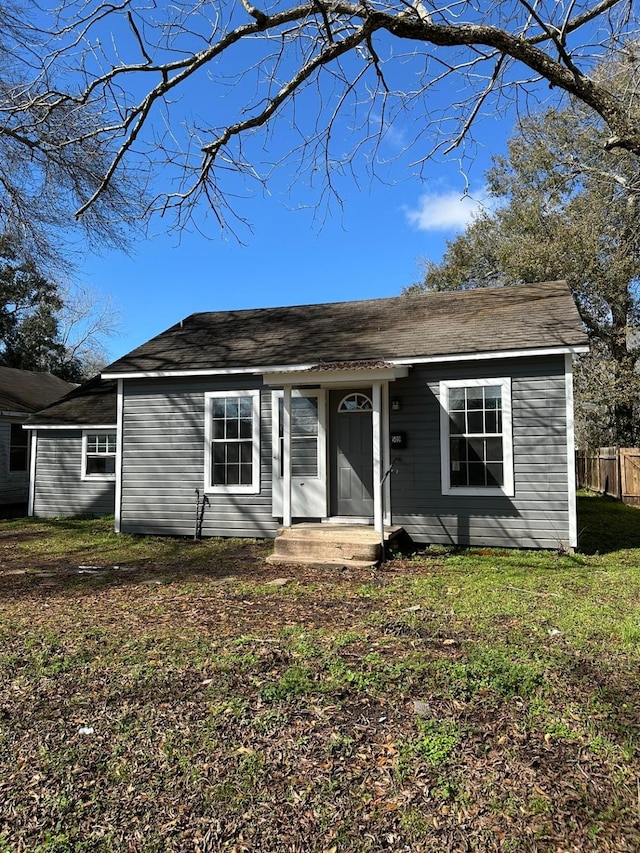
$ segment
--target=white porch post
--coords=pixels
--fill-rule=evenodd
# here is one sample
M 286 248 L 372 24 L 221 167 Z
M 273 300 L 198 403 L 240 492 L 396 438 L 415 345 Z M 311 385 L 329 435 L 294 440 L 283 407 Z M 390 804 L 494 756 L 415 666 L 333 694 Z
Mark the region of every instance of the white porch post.
M 290 527 L 292 523 L 291 504 L 291 395 L 291 385 L 284 385 L 283 400 L 283 527 Z
M 382 542 L 384 536 L 383 499 L 382 470 L 382 391 L 381 382 L 372 384 L 372 399 L 373 409 L 372 416 L 373 438 L 373 468 L 374 528 L 380 535 Z
M 383 517 L 384 525 L 390 526 L 392 522 L 391 491 L 391 475 L 387 473 L 391 466 L 390 451 L 389 394 L 389 383 L 385 382 L 382 387 L 382 477 L 384 478 L 383 491 Z

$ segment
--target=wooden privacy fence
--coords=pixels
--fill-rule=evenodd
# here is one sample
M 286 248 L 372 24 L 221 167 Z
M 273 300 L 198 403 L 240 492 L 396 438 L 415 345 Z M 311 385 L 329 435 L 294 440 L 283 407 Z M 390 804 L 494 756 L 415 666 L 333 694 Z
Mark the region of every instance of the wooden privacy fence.
M 577 486 L 611 496 L 628 504 L 640 506 L 640 448 L 624 448 L 615 446 L 602 448 L 589 454 L 577 453 Z

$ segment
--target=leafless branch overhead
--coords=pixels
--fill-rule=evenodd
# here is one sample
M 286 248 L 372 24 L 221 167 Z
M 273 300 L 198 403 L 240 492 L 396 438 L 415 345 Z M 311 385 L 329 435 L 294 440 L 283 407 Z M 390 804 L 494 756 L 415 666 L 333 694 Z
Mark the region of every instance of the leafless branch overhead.
M 149 209 L 175 209 L 182 217 L 204 197 L 220 216 L 237 184 L 265 173 L 293 152 L 305 152 L 302 169 L 354 168 L 353 154 L 367 144 L 367 167 L 372 168 L 390 122 L 424 148 L 426 140 L 437 138 L 434 148 L 450 151 L 467 139 L 480 119 L 524 96 L 539 96 L 541 80 L 551 93 L 566 93 L 589 107 L 609 131 L 604 145 L 640 155 L 640 113 L 636 86 L 620 94 L 596 68 L 624 52 L 638 79 L 638 5 L 631 0 L 601 0 L 595 3 L 572 0 L 520 0 L 435 3 L 428 0 L 312 0 L 292 5 L 276 0 L 257 6 L 246 0 L 175 0 L 171 5 L 129 0 L 114 4 L 91 0 L 70 0 L 50 20 L 42 15 L 14 43 L 14 57 L 32 69 L 29 85 L 0 102 L 0 136 L 10 136 L 45 158 L 59 156 L 61 149 L 94 145 L 107 157 L 90 190 L 79 199 L 77 216 L 88 216 L 128 164 L 144 169 L 154 183 L 155 199 Z M 80 114 L 89 110 L 93 120 L 70 123 L 66 139 L 46 140 L 34 115 L 46 124 L 63 111 Z M 35 68 L 33 44 L 39 45 L 40 65 Z

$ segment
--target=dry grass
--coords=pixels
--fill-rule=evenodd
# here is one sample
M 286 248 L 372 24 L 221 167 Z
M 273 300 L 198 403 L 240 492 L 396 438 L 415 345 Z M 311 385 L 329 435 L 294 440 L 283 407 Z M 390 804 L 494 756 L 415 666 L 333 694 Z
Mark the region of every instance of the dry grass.
M 0 526 L 0 853 L 60 853 L 88 851 L 232 851 L 324 853 L 379 851 L 636 851 L 640 846 L 637 674 L 640 645 L 640 551 L 607 545 L 607 554 L 565 556 L 504 551 L 427 552 L 372 572 L 290 570 L 286 585 L 270 584 L 283 572 L 263 563 L 268 544 L 228 540 L 204 542 L 115 537 L 104 522 L 11 522 Z M 610 531 L 609 503 L 584 498 L 592 536 L 600 522 Z M 624 517 L 637 524 L 640 511 Z

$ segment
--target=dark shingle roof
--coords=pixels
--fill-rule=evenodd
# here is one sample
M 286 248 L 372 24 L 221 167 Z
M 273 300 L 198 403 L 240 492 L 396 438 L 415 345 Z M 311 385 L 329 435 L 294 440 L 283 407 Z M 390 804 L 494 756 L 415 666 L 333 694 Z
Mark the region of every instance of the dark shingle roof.
M 35 412 L 59 399 L 76 386 L 51 374 L 29 371 L 6 367 L 0 367 L 0 411 L 7 411 L 25 413 Z
M 110 365 L 105 371 L 105 375 L 141 372 L 241 369 L 347 361 L 409 359 L 420 357 L 547 347 L 585 345 L 586 338 L 574 301 L 564 281 L 467 291 L 439 292 L 363 301 L 193 314 Z
M 116 424 L 117 414 L 116 394 L 117 384 L 115 380 L 103 380 L 97 376 L 72 391 L 61 400 L 44 409 L 28 419 L 27 426 L 63 425 L 78 426 L 92 425 L 97 426 L 101 425 L 108 426 Z

